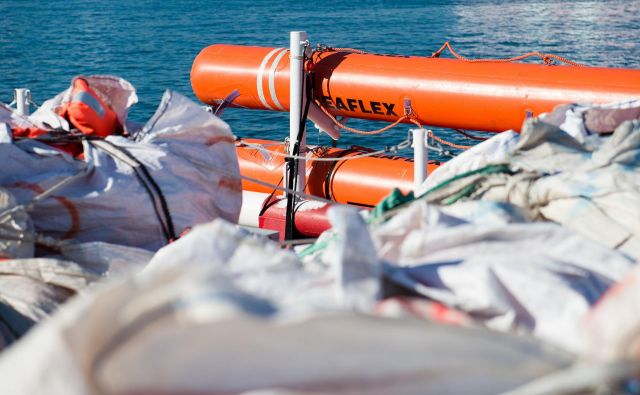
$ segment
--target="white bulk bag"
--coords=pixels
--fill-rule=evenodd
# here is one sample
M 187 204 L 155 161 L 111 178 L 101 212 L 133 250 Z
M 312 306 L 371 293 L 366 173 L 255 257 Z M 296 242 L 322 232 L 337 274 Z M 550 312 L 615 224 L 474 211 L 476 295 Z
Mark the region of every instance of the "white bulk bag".
M 77 180 L 34 206 L 31 215 L 37 232 L 60 239 L 73 239 L 81 242 L 100 241 L 155 250 L 166 244 L 169 239 L 181 233 L 186 228 L 218 218 L 237 222 L 241 205 L 241 184 L 233 137 L 227 124 L 182 95 L 167 90 L 156 113 L 134 139 L 111 135 L 103 141 L 83 141 L 84 161 L 74 159 L 65 153 L 36 140 L 0 141 L 0 155 L 4 162 L 0 170 L 0 185 L 10 191 L 20 203 L 27 204 L 36 195 L 65 178 L 83 173 Z M 143 185 L 134 170 L 136 160 L 152 180 Z M 148 191 L 152 183 L 156 183 L 161 193 L 152 196 Z M 105 149 L 118 152 L 124 149 L 126 153 L 108 154 Z M 172 232 L 167 232 L 169 222 L 173 225 Z
M 218 219 L 212 224 L 198 227 L 179 241 L 162 250 L 146 270 L 137 277 L 107 283 L 65 305 L 53 319 L 35 329 L 22 341 L 0 356 L 0 393 L 60 394 L 207 393 L 237 394 L 264 391 L 275 394 L 440 394 L 444 393 L 495 394 L 568 366 L 573 358 L 527 339 L 485 330 L 440 325 L 412 319 L 386 319 L 355 312 L 330 301 L 333 287 L 346 285 L 343 295 L 353 290 L 364 296 L 372 290 L 366 279 L 376 279 L 376 271 L 369 270 L 369 257 L 357 258 L 364 266 L 355 272 L 339 274 L 339 280 L 323 271 L 305 270 L 292 254 L 278 248 L 275 243 L 251 237 Z M 343 259 L 349 256 L 337 241 L 336 251 Z M 313 303 L 325 300 L 324 308 Z M 352 222 L 357 229 L 362 224 Z
M 51 314 L 59 305 L 100 277 L 97 274 L 75 263 L 57 259 L 35 258 L 33 259 L 20 259 L 8 260 L 0 262 L 0 350 L 13 342 L 26 333 L 32 326 Z

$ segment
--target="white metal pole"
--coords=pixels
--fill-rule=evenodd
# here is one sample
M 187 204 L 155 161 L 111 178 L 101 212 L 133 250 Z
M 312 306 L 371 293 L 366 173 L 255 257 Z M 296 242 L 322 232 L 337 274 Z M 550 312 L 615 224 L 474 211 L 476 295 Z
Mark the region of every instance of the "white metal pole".
M 425 135 L 425 129 L 419 128 L 421 129 L 412 129 L 414 154 L 414 191 L 416 191 L 424 181 L 427 176 L 428 150 L 426 146 Z
M 288 169 L 286 165 L 284 166 L 283 167 L 283 175 L 282 182 L 281 186 L 287 188 L 289 184 L 288 181 L 289 177 L 288 176 Z M 284 189 L 282 192 L 282 197 L 286 197 L 287 195 L 287 193 Z M 285 151 L 285 153 L 291 152 L 289 151 Z
M 308 36 L 306 32 L 302 31 L 291 31 L 290 35 L 290 125 L 289 148 L 289 154 L 292 154 L 295 143 L 298 139 L 299 133 L 304 133 L 304 128 L 300 131 L 300 123 L 304 91 L 303 92 L 304 85 L 303 81 L 304 77 L 303 68 L 303 57 Z M 305 160 L 300 160 L 298 166 L 298 178 L 296 191 L 304 191 L 305 187 Z M 306 136 L 302 135 L 299 153 L 303 154 L 306 147 Z
M 28 116 L 29 114 L 29 104 L 30 90 L 23 88 L 15 89 L 16 103 L 16 110 L 19 115 Z

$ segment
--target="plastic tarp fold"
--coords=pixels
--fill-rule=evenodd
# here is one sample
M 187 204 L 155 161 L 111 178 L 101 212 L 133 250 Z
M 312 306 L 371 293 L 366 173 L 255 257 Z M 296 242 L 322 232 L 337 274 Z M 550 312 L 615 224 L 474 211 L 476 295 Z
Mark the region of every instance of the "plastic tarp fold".
M 103 277 L 123 274 L 131 272 L 137 264 L 142 265 L 149 261 L 151 253 L 145 250 L 101 242 L 85 243 L 64 242 L 35 234 L 26 206 L 18 205 L 9 192 L 0 188 L 0 350 L 14 342 L 25 334 L 33 326 L 54 312 L 58 306 L 93 282 Z M 48 249 L 38 252 L 39 257 L 35 257 L 35 241 L 42 245 L 45 241 Z
M 602 104 L 567 104 L 558 106 L 550 113 L 539 116 L 544 122 L 555 125 L 582 143 L 587 142 L 590 135 L 611 133 L 623 122 L 635 119 L 640 119 L 640 100 L 633 100 L 629 101 Z
M 58 259 L 33 258 L 0 261 L 0 349 L 10 344 L 22 336 L 34 325 L 54 312 L 59 305 L 94 281 L 98 279 L 98 275 L 75 263 Z
M 585 353 L 595 360 L 606 362 L 621 360 L 638 360 L 640 356 L 640 268 L 635 268 L 621 281 L 610 289 L 598 303 L 582 323 L 582 331 L 581 335 L 585 340 Z
M 35 247 L 34 240 L 35 236 L 31 219 L 25 207 L 18 206 L 14 198 L 9 191 L 0 188 L 0 259 L 17 258 L 30 258 L 34 256 L 34 251 Z
M 526 121 L 519 139 L 515 136 L 507 137 L 509 144 L 502 144 L 498 154 L 484 151 L 500 142 L 498 136 L 486 141 L 458 158 L 461 162 L 465 154 L 479 161 L 473 165 L 476 169 L 489 164 L 506 164 L 512 173 L 480 174 L 451 180 L 425 197 L 429 202 L 441 204 L 461 191 L 471 191 L 463 200 L 481 200 L 510 203 L 518 206 L 529 220 L 552 221 L 563 225 L 610 247 L 618 249 L 636 259 L 640 258 L 640 154 L 640 120 L 628 120 L 615 114 L 629 110 L 630 103 L 606 106 L 605 111 L 592 115 L 589 120 L 605 129 L 615 127 L 611 136 L 602 136 L 598 134 L 580 135 L 575 130 L 578 126 L 572 123 L 573 133 L 583 138 L 577 139 L 551 121 L 559 123 L 558 119 L 551 116 Z M 473 169 L 452 162 L 452 168 L 448 169 L 448 163 L 434 172 L 433 177 L 439 173 L 448 176 L 425 182 L 421 189 L 422 193 L 435 186 L 434 182 L 444 182 L 449 175 L 458 175 Z M 589 110 L 603 110 L 603 106 L 584 107 L 580 107 L 582 128 L 587 128 L 584 114 Z M 622 120 L 617 127 L 612 120 Z M 579 109 L 570 107 L 575 112 Z M 565 122 L 560 125 L 566 127 Z
M 159 251 L 147 269 L 137 276 L 105 283 L 65 305 L 52 319 L 30 332 L 25 339 L 0 356 L 0 393 L 61 394 L 206 393 L 341 394 L 439 394 L 444 393 L 495 394 L 568 366 L 573 358 L 528 339 L 480 329 L 446 326 L 413 319 L 385 319 L 353 311 L 364 307 L 348 295 L 350 291 L 376 298 L 377 289 L 365 280 L 377 278 L 380 269 L 371 268 L 373 254 L 359 258 L 358 272 L 340 273 L 320 262 L 309 267 L 271 241 L 253 238 L 222 220 L 198 227 L 177 242 Z M 348 223 L 341 229 L 353 233 L 364 224 L 342 216 Z M 368 238 L 367 234 L 353 234 L 337 241 L 339 253 L 351 254 L 339 249 L 339 243 Z M 327 295 L 342 295 L 342 301 Z M 336 294 L 335 287 L 345 288 Z
M 19 204 L 28 204 L 34 196 L 65 178 L 86 173 L 69 185 L 34 206 L 31 213 L 36 232 L 59 239 L 72 239 L 82 242 L 100 241 L 154 250 L 160 248 L 186 228 L 218 218 L 237 223 L 242 200 L 240 177 L 233 138 L 228 125 L 179 93 L 167 91 L 156 113 L 136 136 L 135 140 L 113 135 L 99 142 L 83 141 L 84 161 L 77 160 L 65 153 L 35 140 L 21 140 L 0 143 L 0 152 L 5 164 L 0 171 L 0 185 L 12 193 Z M 103 89 L 117 105 L 118 112 L 124 116 L 129 105 L 135 101 L 135 93 L 128 90 L 122 91 L 122 80 L 100 77 L 108 89 Z M 142 166 L 159 189 L 161 196 L 150 196 L 148 184 L 141 183 L 134 169 Z M 121 152 L 120 157 L 107 153 L 103 147 L 110 147 Z M 49 106 L 53 106 L 64 98 L 64 92 L 53 99 Z M 158 217 L 163 205 L 169 220 Z M 167 222 L 173 233 L 167 231 Z
M 311 310 L 344 308 L 369 312 L 381 296 L 381 267 L 374 251 L 372 242 L 367 233 L 347 231 L 346 226 L 358 228 L 364 224 L 356 211 L 348 210 L 336 210 L 332 216 L 335 226 L 346 237 L 336 240 L 331 250 L 337 252 L 323 262 L 319 261 L 303 264 L 293 252 L 282 249 L 276 244 L 220 221 L 195 228 L 185 237 L 159 250 L 143 271 L 141 277 L 169 268 L 181 270 L 188 266 L 206 268 L 210 273 L 228 278 L 228 282 L 247 293 L 267 299 L 280 306 L 293 310 Z
M 380 259 L 388 263 L 386 275 L 397 283 L 419 294 L 468 313 L 475 319 L 496 330 L 513 331 L 531 335 L 562 348 L 576 352 L 583 350 L 579 334 L 579 322 L 610 286 L 624 277 L 635 265 L 634 261 L 618 252 L 553 223 L 512 223 L 488 222 L 471 224 L 464 221 L 454 221 L 438 213 L 439 209 L 422 201 L 412 204 L 385 223 L 371 231 Z
M 59 253 L 63 258 L 77 263 L 83 267 L 96 273 L 103 277 L 109 277 L 127 275 L 141 270 L 149 263 L 153 256 L 152 252 L 138 248 L 102 242 L 92 242 L 82 243 L 66 242 L 59 245 Z
M 23 248 L 10 259 L 0 259 L 0 351 L 5 347 L 21 337 L 36 324 L 51 314 L 70 297 L 83 290 L 90 284 L 106 277 L 124 276 L 140 270 L 151 258 L 151 253 L 146 250 L 101 242 L 81 243 L 51 241 L 49 248 L 57 248 L 58 252 L 45 254 L 41 252 L 39 257 L 33 257 L 33 234 L 20 233 L 31 247 Z M 4 254 L 15 252 L 11 245 L 7 246 L 7 241 L 2 240 L 0 252 Z

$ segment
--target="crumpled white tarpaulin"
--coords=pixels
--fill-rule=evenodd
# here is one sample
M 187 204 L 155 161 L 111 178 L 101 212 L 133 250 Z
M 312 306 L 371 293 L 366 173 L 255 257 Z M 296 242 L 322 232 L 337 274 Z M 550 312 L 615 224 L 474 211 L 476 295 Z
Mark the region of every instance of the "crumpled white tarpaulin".
M 640 119 L 640 101 L 603 106 L 575 106 L 557 109 L 561 117 L 554 113 L 539 119 L 526 120 L 519 138 L 514 135 L 505 137 L 497 136 L 477 146 L 436 170 L 419 191 L 423 193 L 452 175 L 459 175 L 468 170 L 480 169 L 489 164 L 505 164 L 512 173 L 477 174 L 452 180 L 425 197 L 430 202 L 439 204 L 465 189 L 471 191 L 460 200 L 481 200 L 510 203 L 519 207 L 528 219 L 556 222 L 640 260 L 640 155 Z M 582 135 L 575 120 L 579 113 L 583 130 L 597 129 L 601 132 L 613 132 L 609 137 L 596 134 Z M 467 164 L 463 160 L 465 155 L 472 160 Z M 567 124 L 569 118 L 574 119 L 570 128 Z M 561 127 L 571 129 L 568 133 Z
M 553 223 L 512 223 L 488 222 L 471 224 L 460 220 L 455 221 L 424 201 L 414 203 L 371 232 L 380 259 L 387 262 L 387 275 L 396 282 L 419 294 L 468 313 L 475 319 L 496 330 L 528 334 L 562 348 L 576 352 L 583 350 L 582 339 L 579 335 L 580 321 L 611 285 L 620 280 L 635 266 L 634 261 L 618 252 Z M 478 205 L 492 209 L 482 202 Z M 365 227 L 358 232 L 368 232 Z
M 588 142 L 589 136 L 600 134 L 613 132 L 622 122 L 640 118 L 640 100 L 633 100 L 629 101 L 600 104 L 570 104 L 560 105 L 551 112 L 539 116 L 545 122 L 557 126 L 564 131 L 582 143 Z
M 5 163 L 0 170 L 0 185 L 10 191 L 22 205 L 29 203 L 33 197 L 65 178 L 79 174 L 79 179 L 36 204 L 30 212 L 37 232 L 60 239 L 73 239 L 81 242 L 100 241 L 155 250 L 166 244 L 170 238 L 177 236 L 186 228 L 218 218 L 237 222 L 242 201 L 240 176 L 233 138 L 228 125 L 179 93 L 167 91 L 156 113 L 136 136 L 135 140 L 119 136 L 109 136 L 103 141 L 83 141 L 84 160 L 76 160 L 66 153 L 35 140 L 20 140 L 0 139 L 0 155 Z M 120 117 L 126 117 L 127 108 L 135 101 L 135 93 L 127 82 L 113 77 L 98 77 L 103 93 L 109 97 Z M 131 156 L 145 168 L 152 181 L 143 185 L 135 174 L 133 164 L 122 156 Z M 41 108 L 42 114 L 65 98 L 64 91 Z M 166 204 L 149 193 L 149 183 L 156 183 Z M 127 152 L 117 158 L 104 150 L 111 146 Z M 169 222 L 173 227 L 173 234 L 167 232 Z M 159 218 L 166 210 L 168 219 Z M 34 119 L 44 119 L 35 112 Z M 96 80 L 88 76 L 90 83 Z M 8 110 L 0 107 L 0 113 Z
M 364 307 L 353 293 L 375 300 L 379 289 L 369 281 L 378 279 L 380 268 L 370 267 L 372 253 L 361 258 L 357 270 L 319 265 L 307 266 L 271 241 L 254 238 L 221 219 L 198 227 L 177 242 L 161 250 L 140 276 L 103 284 L 67 304 L 50 320 L 39 326 L 0 357 L 0 393 L 59 394 L 187 393 L 358 394 L 440 394 L 444 393 L 495 394 L 570 365 L 572 357 L 528 339 L 481 329 L 447 326 L 408 318 L 386 319 L 353 312 Z M 345 242 L 369 237 L 354 231 L 362 225 L 347 214 Z M 352 253 L 340 248 L 338 239 L 338 262 Z
M 35 236 L 33 228 L 33 224 L 26 208 L 18 205 L 15 199 L 10 192 L 4 189 L 0 188 L 0 259 L 19 258 L 30 258 L 34 256 L 35 242 Z
M 33 258 L 0 261 L 0 350 L 9 345 L 26 333 L 31 327 L 53 313 L 59 305 L 98 279 L 98 274 L 76 263 L 59 259 Z
M 325 262 L 316 261 L 303 264 L 295 254 L 268 240 L 252 235 L 245 230 L 233 227 L 226 223 L 219 221 L 196 228 L 185 237 L 159 250 L 145 269 L 142 277 L 169 268 L 182 271 L 187 267 L 203 267 L 210 273 L 228 278 L 227 282 L 247 293 L 269 300 L 279 306 L 292 310 L 311 311 L 321 309 L 339 309 L 343 308 L 370 311 L 381 296 L 381 267 L 378 261 L 369 235 L 352 231 L 347 228 L 365 226 L 356 211 L 340 208 L 332 213 L 331 219 L 335 229 L 345 236 L 334 241 L 328 251 L 336 251 Z
M 415 196 L 420 196 L 431 188 L 456 175 L 469 171 L 478 169 L 483 167 L 490 163 L 501 163 L 507 160 L 509 154 L 518 142 L 520 135 L 513 131 L 505 131 L 494 136 L 462 152 L 453 158 L 436 168 L 415 191 Z
M 581 337 L 585 340 L 585 348 L 584 353 L 597 360 L 607 362 L 622 360 L 640 360 L 640 268 L 636 267 L 623 279 L 609 290 L 583 321 Z
M 62 241 L 36 235 L 26 207 L 17 204 L 9 192 L 0 188 L 0 351 L 21 337 L 36 324 L 54 312 L 58 306 L 102 277 L 127 274 L 147 263 L 151 257 L 151 253 L 146 250 L 101 242 L 77 243 L 70 241 Z M 39 257 L 35 259 L 35 246 L 36 240 L 41 246 L 44 242 L 51 251 L 39 251 Z
M 599 133 L 612 133 L 622 122 L 640 118 L 640 100 L 633 101 L 619 102 L 603 104 L 568 104 L 559 106 L 549 113 L 541 114 L 538 118 L 545 123 L 556 126 L 582 144 L 588 145 L 597 144 Z M 519 140 L 520 134 L 510 130 L 495 135 L 491 138 L 466 150 L 437 168 L 433 171 L 416 192 L 417 196 L 421 195 L 430 188 L 451 177 L 464 172 L 478 169 L 491 163 L 503 163 L 507 161 Z

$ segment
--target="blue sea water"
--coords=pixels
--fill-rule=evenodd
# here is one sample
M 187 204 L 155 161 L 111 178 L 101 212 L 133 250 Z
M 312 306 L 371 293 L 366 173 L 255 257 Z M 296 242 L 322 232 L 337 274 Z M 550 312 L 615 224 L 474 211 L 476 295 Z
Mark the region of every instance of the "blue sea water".
M 13 87 L 31 88 L 35 102 L 41 102 L 66 88 L 74 75 L 107 74 L 119 75 L 132 82 L 137 89 L 140 101 L 131 113 L 133 119 L 143 122 L 152 115 L 165 89 L 175 90 L 194 98 L 189 81 L 191 62 L 201 49 L 215 43 L 227 43 L 272 46 L 288 46 L 288 31 L 306 30 L 312 43 L 324 43 L 332 46 L 359 48 L 371 52 L 413 55 L 430 55 L 446 40 L 451 41 L 459 52 L 469 57 L 508 57 L 534 50 L 555 53 L 589 65 L 640 68 L 640 0 L 598 1 L 501 1 L 497 0 L 455 1 L 285 1 L 247 0 L 234 1 L 176 0 L 154 1 L 149 0 L 107 1 L 72 0 L 56 1 L 0 1 L 0 102 L 11 102 Z M 235 109 L 225 113 L 225 119 L 237 135 L 282 140 L 288 133 L 288 113 Z M 341 145 L 356 144 L 377 148 L 401 141 L 409 127 L 402 127 L 390 134 L 363 137 L 346 135 Z M 310 130 L 309 142 L 328 142 Z M 363 128 L 375 128 L 381 125 L 361 121 L 354 124 Z M 451 135 L 460 142 L 467 142 L 458 135 Z

